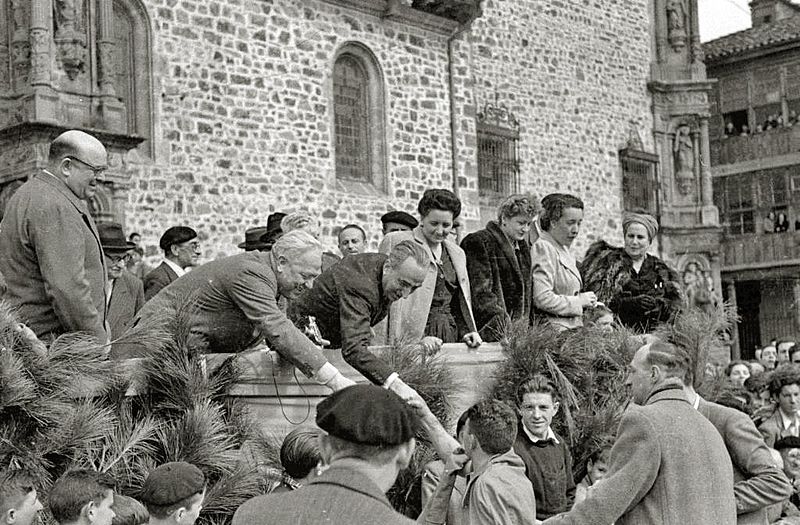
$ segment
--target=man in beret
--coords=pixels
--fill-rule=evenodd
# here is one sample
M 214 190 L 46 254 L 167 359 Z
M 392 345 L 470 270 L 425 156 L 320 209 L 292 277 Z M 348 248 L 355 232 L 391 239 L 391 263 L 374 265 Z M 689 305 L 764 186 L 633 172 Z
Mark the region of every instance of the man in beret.
M 187 272 L 186 268 L 197 265 L 201 253 L 196 231 L 189 227 L 183 226 L 175 226 L 166 230 L 160 239 L 159 244 L 164 253 L 164 258 L 161 264 L 145 276 L 144 283 L 145 299 L 149 301 L 153 297 L 162 289 Z
M 138 498 L 146 507 L 150 515 L 149 525 L 193 525 L 198 518 L 205 497 L 206 479 L 202 471 L 194 465 L 183 461 L 166 463 L 151 471 L 144 483 Z
M 297 367 L 306 376 L 335 390 L 351 385 L 353 381 L 346 378 L 329 362 L 320 349 L 288 319 L 278 302 L 284 300 L 293 300 L 308 288 L 321 271 L 322 245 L 308 231 L 296 230 L 285 234 L 277 240 L 269 252 L 252 251 L 218 259 L 203 265 L 179 278 L 146 303 L 139 314 L 140 322 L 159 317 L 165 312 L 183 311 L 191 335 L 188 344 L 191 350 L 201 353 L 233 353 L 250 350 L 264 340 L 268 346 Z
M 373 385 L 355 385 L 332 394 L 317 405 L 316 424 L 329 434 L 320 437 L 320 448 L 323 458 L 329 466 L 325 472 L 310 481 L 300 490 L 287 493 L 255 497 L 243 504 L 234 515 L 232 525 L 253 525 L 257 524 L 288 525 L 345 524 L 352 525 L 402 525 L 416 523 L 393 510 L 385 494 L 393 485 L 400 471 L 407 467 L 412 458 L 416 444 L 415 436 L 418 430 L 425 430 L 432 436 L 447 434 L 435 419 L 421 419 L 413 409 L 394 393 Z M 437 507 L 427 507 L 417 523 L 427 523 L 426 519 L 438 519 L 447 512 L 447 500 L 436 500 Z M 453 440 L 450 447 L 444 449 L 452 452 L 455 448 Z
M 105 294 L 106 270 L 97 230 L 87 204 L 96 194 L 98 187 L 97 179 L 108 167 L 107 152 L 102 143 L 92 136 L 77 130 L 71 130 L 61 134 L 51 143 L 47 167 L 24 183 L 9 200 L 0 227 L 0 272 L 6 280 L 5 300 L 39 337 L 79 331 L 90 333 L 104 344 L 108 339 L 105 312 L 106 299 Z
M 382 227 L 382 231 L 384 235 L 397 231 L 410 231 L 418 226 L 418 221 L 411 214 L 398 210 L 387 212 L 381 217 Z

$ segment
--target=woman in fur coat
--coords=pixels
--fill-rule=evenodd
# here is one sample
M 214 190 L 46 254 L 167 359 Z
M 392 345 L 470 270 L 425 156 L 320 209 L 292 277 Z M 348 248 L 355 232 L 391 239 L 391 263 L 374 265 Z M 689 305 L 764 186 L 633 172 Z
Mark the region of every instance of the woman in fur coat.
M 642 332 L 650 332 L 658 323 L 670 321 L 681 306 L 683 295 L 678 274 L 659 258 L 647 253 L 658 230 L 656 218 L 644 213 L 625 213 L 623 217 L 624 248 L 614 247 L 601 240 L 592 244 L 580 265 L 585 290 L 595 292 L 599 301 L 604 302 L 616 314 L 623 325 Z

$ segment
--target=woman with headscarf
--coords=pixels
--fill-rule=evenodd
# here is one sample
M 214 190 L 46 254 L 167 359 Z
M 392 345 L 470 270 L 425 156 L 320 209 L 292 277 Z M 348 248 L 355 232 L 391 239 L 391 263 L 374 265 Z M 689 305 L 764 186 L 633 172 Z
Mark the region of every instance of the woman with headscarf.
M 614 247 L 601 240 L 591 245 L 580 267 L 585 290 L 595 292 L 599 301 L 605 303 L 616 314 L 623 325 L 633 329 L 645 332 L 652 330 L 658 323 L 670 321 L 681 306 L 682 294 L 679 275 L 659 258 L 647 253 L 658 231 L 658 222 L 650 214 L 626 212 L 623 217 L 624 248 Z

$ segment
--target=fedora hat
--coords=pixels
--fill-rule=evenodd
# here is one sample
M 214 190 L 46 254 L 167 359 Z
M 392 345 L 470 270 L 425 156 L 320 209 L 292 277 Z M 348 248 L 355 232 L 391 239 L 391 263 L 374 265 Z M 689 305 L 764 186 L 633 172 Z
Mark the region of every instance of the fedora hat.
M 286 214 L 281 212 L 276 212 L 269 215 L 268 220 L 268 224 L 266 230 L 262 235 L 260 239 L 267 247 L 271 247 L 282 234 L 281 223 Z
M 266 247 L 270 244 L 262 241 L 262 236 L 267 233 L 269 227 L 261 226 L 249 228 L 245 231 L 245 241 L 236 245 L 241 249 L 248 251 L 259 250 Z
M 136 247 L 136 243 L 128 242 L 120 224 L 112 222 L 103 222 L 96 225 L 102 248 L 105 253 L 124 253 Z

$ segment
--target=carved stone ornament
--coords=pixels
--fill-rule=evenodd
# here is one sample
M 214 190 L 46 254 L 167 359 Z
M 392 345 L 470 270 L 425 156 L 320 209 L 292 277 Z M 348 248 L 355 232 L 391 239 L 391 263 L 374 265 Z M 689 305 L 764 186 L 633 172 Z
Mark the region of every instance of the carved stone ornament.
M 520 125 L 514 114 L 503 104 L 497 101 L 498 97 L 495 93 L 495 103 L 487 102 L 476 117 L 478 122 L 513 130 L 519 130 Z
M 695 255 L 687 257 L 683 264 L 681 273 L 687 302 L 690 306 L 695 306 L 709 313 L 714 311 L 717 301 L 713 277 L 711 270 L 711 266 L 705 256 L 695 254 Z
M 58 50 L 58 57 L 67 76 L 72 82 L 84 69 L 86 54 L 86 43 L 78 25 L 82 15 L 80 7 L 80 0 L 54 0 L 56 28 L 55 39 Z
M 669 43 L 673 50 L 677 52 L 685 47 L 687 40 L 687 14 L 685 0 L 667 0 L 666 7 L 668 38 Z
M 673 146 L 673 162 L 675 179 L 679 192 L 685 196 L 690 194 L 694 185 L 695 179 L 695 153 L 694 143 L 690 126 L 683 124 L 676 129 Z
M 48 30 L 44 29 L 33 29 L 30 36 L 31 46 L 30 54 L 31 72 L 31 84 L 47 83 L 50 81 L 50 34 Z
M 30 8 L 30 0 L 11 0 L 10 8 L 11 12 L 13 40 L 27 39 L 28 26 L 28 22 L 30 19 L 29 6 Z

